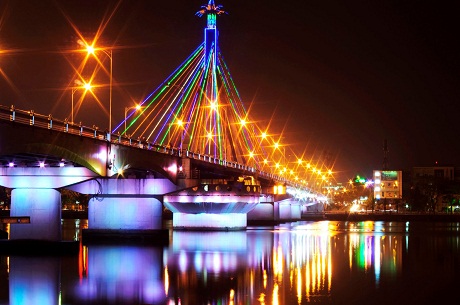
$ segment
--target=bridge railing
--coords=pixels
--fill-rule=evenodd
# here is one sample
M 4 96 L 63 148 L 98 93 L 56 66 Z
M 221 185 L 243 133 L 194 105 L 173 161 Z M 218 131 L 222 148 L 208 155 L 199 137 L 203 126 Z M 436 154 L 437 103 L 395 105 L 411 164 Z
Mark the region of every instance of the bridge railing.
M 270 173 L 262 171 L 253 167 L 236 162 L 224 160 L 211 156 L 177 148 L 161 145 L 157 143 L 151 143 L 143 139 L 134 139 L 130 136 L 117 134 L 110 134 L 108 130 L 102 131 L 95 125 L 91 127 L 85 126 L 80 123 L 76 124 L 67 120 L 60 120 L 53 118 L 51 114 L 47 115 L 38 114 L 31 110 L 30 111 L 17 109 L 13 105 L 8 107 L 0 104 L 0 120 L 8 121 L 33 126 L 76 135 L 95 138 L 101 140 L 109 141 L 117 144 L 151 150 L 161 153 L 194 159 L 236 169 L 257 175 L 264 178 L 271 179 L 287 183 L 291 182 L 287 178 Z

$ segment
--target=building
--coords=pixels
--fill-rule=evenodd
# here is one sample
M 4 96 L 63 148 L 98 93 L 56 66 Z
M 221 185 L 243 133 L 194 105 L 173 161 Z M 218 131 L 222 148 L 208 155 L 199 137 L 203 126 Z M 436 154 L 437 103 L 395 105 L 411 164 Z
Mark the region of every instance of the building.
M 402 171 L 390 170 L 373 170 L 374 188 L 374 197 L 376 200 L 385 199 L 402 199 Z
M 455 166 L 439 166 L 435 166 L 415 167 L 412 168 L 412 181 L 415 183 L 420 180 L 424 180 L 427 178 L 438 178 L 444 180 L 454 181 L 457 180 L 455 175 L 456 171 Z
M 421 204 L 417 201 L 423 201 L 430 211 L 439 212 L 455 212 L 460 211 L 460 168 L 449 165 L 440 165 L 436 164 L 433 166 L 429 166 L 413 167 L 411 174 L 411 190 L 413 190 L 414 196 L 414 204 Z

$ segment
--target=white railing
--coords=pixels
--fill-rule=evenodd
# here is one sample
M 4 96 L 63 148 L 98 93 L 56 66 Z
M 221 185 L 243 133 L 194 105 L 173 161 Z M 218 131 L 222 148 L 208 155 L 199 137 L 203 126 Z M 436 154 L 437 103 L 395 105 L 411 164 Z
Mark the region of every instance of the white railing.
M 77 124 L 68 121 L 67 119 L 63 121 L 53 118 L 51 114 L 47 115 L 36 114 L 32 109 L 31 111 L 17 109 L 12 105 L 11 107 L 0 105 L 0 120 L 13 122 L 52 130 L 97 139 L 103 141 L 110 141 L 111 143 L 153 151 L 160 153 L 198 160 L 222 166 L 246 171 L 257 175 L 264 178 L 270 179 L 300 187 L 296 182 L 292 182 L 285 178 L 271 173 L 265 172 L 249 166 L 232 161 L 223 160 L 211 156 L 190 151 L 149 142 L 142 139 L 134 139 L 125 135 L 115 134 L 110 134 L 108 130 L 102 131 L 95 125 L 91 127 L 85 126 L 81 123 Z

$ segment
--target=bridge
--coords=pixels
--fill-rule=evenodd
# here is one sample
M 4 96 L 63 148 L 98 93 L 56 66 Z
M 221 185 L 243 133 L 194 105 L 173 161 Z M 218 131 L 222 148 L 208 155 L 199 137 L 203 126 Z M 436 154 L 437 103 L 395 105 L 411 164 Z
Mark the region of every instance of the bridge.
M 131 234 L 161 231 L 163 206 L 173 211 L 173 227 L 177 229 L 232 230 L 246 229 L 248 220 L 265 220 L 300 219 L 301 211 L 309 206 L 322 206 L 326 200 L 322 194 L 310 188 L 308 183 L 322 176 L 320 168 L 298 158 L 295 170 L 282 163 L 287 154 L 282 152 L 280 142 L 270 138 L 265 129 L 252 122 L 242 102 L 217 44 L 216 16 L 224 14 L 222 8 L 211 0 L 196 15 L 207 17 L 204 42 L 156 89 L 139 105 L 130 112 L 125 109 L 125 119 L 112 128 L 110 121 L 108 130 L 73 122 L 73 107 L 72 120 L 59 118 L 0 104 L 0 185 L 11 189 L 11 217 L 30 217 L 30 223 L 11 225 L 10 239 L 60 240 L 61 210 L 60 190 L 65 188 L 92 196 L 88 206 L 88 234 L 121 232 Z

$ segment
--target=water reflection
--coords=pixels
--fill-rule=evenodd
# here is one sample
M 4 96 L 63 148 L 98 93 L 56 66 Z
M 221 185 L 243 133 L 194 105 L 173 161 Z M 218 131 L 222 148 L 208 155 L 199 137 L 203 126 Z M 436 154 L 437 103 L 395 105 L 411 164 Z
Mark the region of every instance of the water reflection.
M 10 293 L 9 304 L 13 305 L 18 304 L 58 304 L 59 299 L 60 279 L 60 259 L 52 257 L 11 257 L 9 261 L 9 289 Z
M 274 227 L 253 227 L 245 231 L 221 232 L 171 231 L 171 241 L 169 246 L 91 244 L 82 246 L 78 257 L 0 257 L 0 273 L 8 276 L 0 276 L 0 304 L 26 304 L 30 300 L 40 300 L 40 304 L 271 304 L 306 304 L 311 302 L 326 304 L 434 304 L 456 296 L 455 291 L 457 278 L 460 271 L 460 223 L 350 222 L 319 221 L 292 223 Z M 70 239 L 79 238 L 86 221 L 63 223 L 63 235 Z
M 81 304 L 90 304 L 103 302 L 125 304 L 129 303 L 144 304 L 161 304 L 165 299 L 165 293 L 162 272 L 162 248 L 157 248 L 144 246 L 122 245 L 88 245 L 83 257 L 83 267 L 82 278 L 75 281 L 71 293 L 74 299 Z

